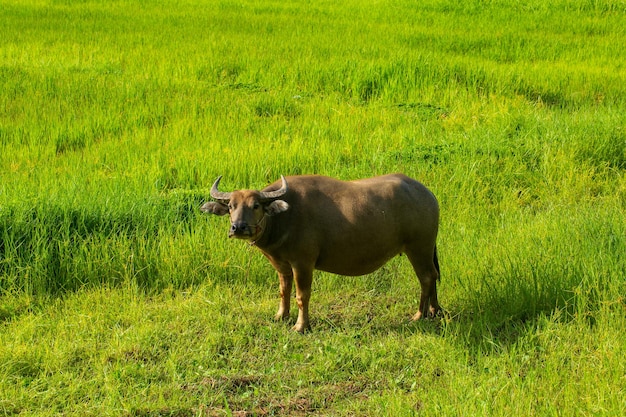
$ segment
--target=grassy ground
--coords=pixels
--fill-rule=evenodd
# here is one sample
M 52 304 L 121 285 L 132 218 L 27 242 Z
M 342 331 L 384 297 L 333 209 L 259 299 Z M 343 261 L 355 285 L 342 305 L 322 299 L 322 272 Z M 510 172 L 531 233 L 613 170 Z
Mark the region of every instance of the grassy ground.
M 227 415 L 626 415 L 626 221 L 626 135 L 623 124 L 626 105 L 625 5 L 619 1 L 446 1 L 398 2 L 146 1 L 0 1 L 0 231 L 0 415 L 214 416 Z M 197 210 L 218 174 L 225 189 L 259 188 L 285 174 L 316 173 L 349 179 L 399 171 L 421 180 L 437 194 L 442 210 L 439 246 L 442 269 L 440 300 L 449 314 L 438 321 L 409 323 L 417 308 L 419 287 L 405 258 L 399 257 L 365 279 L 316 274 L 312 302 L 312 332 L 302 337 L 271 321 L 278 303 L 278 282 L 271 267 L 252 247 L 226 240 L 226 219 L 204 217 Z

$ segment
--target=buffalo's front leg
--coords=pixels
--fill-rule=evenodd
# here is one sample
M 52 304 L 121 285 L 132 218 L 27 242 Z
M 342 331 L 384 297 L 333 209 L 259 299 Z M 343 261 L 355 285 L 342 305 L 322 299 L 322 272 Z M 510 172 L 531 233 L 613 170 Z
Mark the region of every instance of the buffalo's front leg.
M 281 298 L 278 310 L 275 316 L 275 320 L 289 320 L 290 308 L 291 294 L 293 283 L 293 273 L 290 263 L 279 261 L 267 255 L 266 255 L 278 273 L 280 288 L 280 296 Z
M 309 314 L 309 302 L 311 294 L 312 272 L 312 268 L 296 268 L 294 271 L 296 287 L 296 299 L 299 310 L 298 319 L 292 330 L 302 333 L 310 329 Z
M 289 273 L 285 274 L 279 272 L 280 292 L 280 302 L 278 310 L 275 316 L 275 320 L 289 320 L 290 310 L 291 293 L 293 284 L 293 274 L 290 270 Z

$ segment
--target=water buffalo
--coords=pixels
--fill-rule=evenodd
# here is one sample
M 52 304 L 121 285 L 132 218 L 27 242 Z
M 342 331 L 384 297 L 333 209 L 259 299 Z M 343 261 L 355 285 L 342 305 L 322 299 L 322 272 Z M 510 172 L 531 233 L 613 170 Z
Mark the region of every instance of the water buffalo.
M 381 267 L 391 258 L 402 253 L 406 254 L 421 284 L 421 295 L 419 309 L 412 320 L 437 314 L 440 310 L 437 297 L 436 283 L 439 277 L 439 268 L 436 249 L 439 209 L 437 199 L 423 184 L 402 174 L 388 175 L 346 182 L 322 176 L 295 176 L 285 177 L 261 190 L 241 190 L 225 193 L 218 190 L 221 176 L 214 182 L 210 194 L 215 201 L 207 202 L 201 207 L 202 211 L 218 215 L 230 215 L 229 237 L 247 240 L 261 251 L 269 260 L 278 273 L 281 299 L 276 320 L 289 319 L 292 284 L 295 278 L 296 299 L 299 309 L 297 321 L 293 329 L 301 333 L 310 328 L 308 313 L 313 270 L 317 269 L 341 275 L 356 276 L 370 273 Z

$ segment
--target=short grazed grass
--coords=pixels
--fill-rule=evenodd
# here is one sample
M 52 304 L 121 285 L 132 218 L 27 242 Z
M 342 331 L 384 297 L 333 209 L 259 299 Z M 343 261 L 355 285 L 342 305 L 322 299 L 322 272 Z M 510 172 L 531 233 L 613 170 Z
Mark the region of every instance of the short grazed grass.
M 621 415 L 626 413 L 626 221 L 625 56 L 623 50 L 626 8 L 621 1 L 445 1 L 400 2 L 140 1 L 0 0 L 0 231 L 0 413 L 7 415 L 215 416 L 326 415 Z M 226 239 L 227 220 L 202 216 L 198 210 L 218 174 L 225 189 L 259 188 L 282 175 L 315 173 L 350 179 L 401 171 L 424 182 L 438 196 L 442 214 L 438 247 L 442 269 L 440 298 L 447 315 L 435 321 L 409 322 L 418 305 L 419 286 L 405 257 L 398 257 L 369 277 L 314 276 L 311 332 L 301 337 L 271 320 L 278 303 L 277 278 L 265 259 L 250 246 Z

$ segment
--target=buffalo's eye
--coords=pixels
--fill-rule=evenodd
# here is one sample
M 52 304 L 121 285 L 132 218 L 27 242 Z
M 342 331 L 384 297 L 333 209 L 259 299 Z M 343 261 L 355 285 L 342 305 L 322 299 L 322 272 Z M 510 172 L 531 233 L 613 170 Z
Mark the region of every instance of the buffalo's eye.
M 257 202 L 256 201 L 253 205 L 253 209 L 256 210 L 260 208 L 260 204 Z

